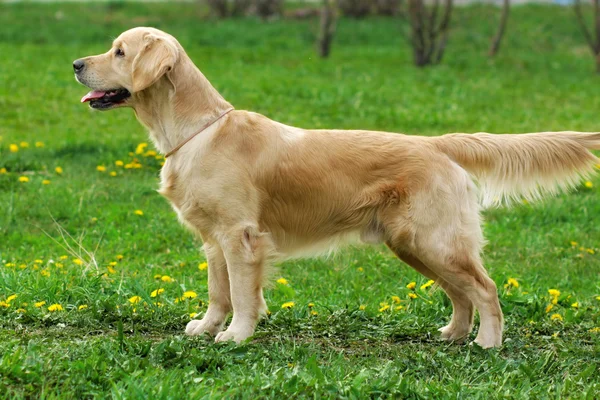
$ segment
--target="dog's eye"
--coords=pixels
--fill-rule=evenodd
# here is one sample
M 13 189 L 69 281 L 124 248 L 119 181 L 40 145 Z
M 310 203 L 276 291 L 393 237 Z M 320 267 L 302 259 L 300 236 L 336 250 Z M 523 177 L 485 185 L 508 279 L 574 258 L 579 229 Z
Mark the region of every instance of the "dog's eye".
M 119 57 L 124 57 L 125 54 L 124 53 L 122 49 L 121 48 L 117 48 L 115 52 L 115 55 Z

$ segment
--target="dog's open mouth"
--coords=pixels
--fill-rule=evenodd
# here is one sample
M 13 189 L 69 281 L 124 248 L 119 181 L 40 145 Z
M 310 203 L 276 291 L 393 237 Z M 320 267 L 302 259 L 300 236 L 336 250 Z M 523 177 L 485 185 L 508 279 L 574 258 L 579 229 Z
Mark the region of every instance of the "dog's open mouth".
M 126 89 L 122 88 L 123 89 L 116 89 L 108 91 L 100 91 L 94 90 L 85 95 L 81 100 L 82 103 L 90 101 L 90 107 L 97 109 L 106 109 L 111 107 L 117 105 L 124 103 L 132 94 Z

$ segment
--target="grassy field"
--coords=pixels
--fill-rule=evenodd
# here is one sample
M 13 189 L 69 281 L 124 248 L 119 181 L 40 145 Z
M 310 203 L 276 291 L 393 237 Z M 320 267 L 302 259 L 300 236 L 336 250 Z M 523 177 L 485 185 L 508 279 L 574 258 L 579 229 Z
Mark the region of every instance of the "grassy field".
M 382 247 L 347 249 L 331 258 L 287 262 L 279 265 L 279 280 L 265 295 L 272 314 L 259 325 L 254 339 L 244 345 L 216 344 L 209 338 L 186 338 L 182 331 L 192 315 L 207 310 L 206 266 L 197 241 L 179 224 L 167 201 L 156 193 L 160 164 L 143 130 L 129 109 L 97 114 L 78 102 L 86 89 L 73 80 L 71 61 L 81 56 L 103 52 L 120 32 L 135 25 L 152 25 L 175 34 L 213 84 L 236 108 L 253 110 L 285 123 L 305 127 L 365 128 L 428 135 L 459 131 L 523 132 L 545 130 L 599 130 L 600 79 L 570 10 L 543 5 L 514 8 L 505 45 L 495 61 L 484 57 L 497 10 L 483 6 L 456 10 L 451 39 L 443 65 L 419 71 L 412 66 L 402 19 L 341 20 L 330 60 L 316 59 L 313 44 L 317 21 L 209 20 L 191 4 L 0 5 L 0 398 L 199 398 L 203 397 L 378 398 L 600 398 L 600 178 L 586 182 L 576 192 L 539 203 L 486 211 L 486 266 L 498 285 L 506 321 L 506 344 L 499 350 L 484 351 L 474 346 L 441 343 L 436 330 L 448 321 L 452 308 L 441 291 L 422 286 L 427 282 Z

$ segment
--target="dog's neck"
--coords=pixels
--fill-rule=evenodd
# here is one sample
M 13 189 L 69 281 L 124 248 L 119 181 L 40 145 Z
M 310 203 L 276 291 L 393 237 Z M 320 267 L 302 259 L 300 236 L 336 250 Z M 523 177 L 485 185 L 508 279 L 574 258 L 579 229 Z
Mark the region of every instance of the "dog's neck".
M 194 134 L 204 125 L 216 118 L 231 106 L 217 91 L 193 63 L 185 53 L 183 53 L 170 72 L 161 77 L 156 83 L 146 90 L 136 93 L 135 111 L 138 119 L 150 131 L 150 136 L 158 150 L 163 154 L 168 153 L 179 144 Z

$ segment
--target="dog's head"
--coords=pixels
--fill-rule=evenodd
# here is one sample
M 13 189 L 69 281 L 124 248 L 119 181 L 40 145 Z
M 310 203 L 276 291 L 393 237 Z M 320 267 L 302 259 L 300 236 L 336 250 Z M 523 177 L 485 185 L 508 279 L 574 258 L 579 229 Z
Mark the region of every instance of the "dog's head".
M 179 47 L 177 41 L 171 36 L 155 28 L 137 27 L 124 32 L 114 41 L 110 50 L 103 54 L 83 58 L 73 61 L 76 80 L 93 90 L 81 98 L 82 102 L 90 101 L 90 107 L 101 110 L 105 110 L 123 106 L 135 106 L 135 94 L 151 87 L 173 68 L 179 56 Z

